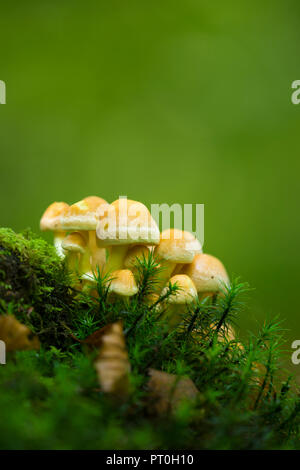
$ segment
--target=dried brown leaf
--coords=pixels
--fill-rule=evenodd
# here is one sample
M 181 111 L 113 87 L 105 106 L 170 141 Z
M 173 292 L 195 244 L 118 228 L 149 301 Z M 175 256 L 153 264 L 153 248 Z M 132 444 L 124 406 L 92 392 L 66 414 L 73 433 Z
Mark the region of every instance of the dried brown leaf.
M 198 394 L 198 390 L 192 380 L 187 377 L 182 377 L 153 369 L 149 369 L 148 373 L 150 377 L 148 384 L 150 403 L 148 408 L 151 413 L 160 415 L 169 412 L 175 412 L 184 401 L 193 402 Z
M 40 343 L 38 337 L 33 334 L 28 327 L 22 324 L 12 315 L 0 315 L 0 340 L 4 341 L 6 348 L 7 352 L 19 350 L 23 350 L 40 349 Z
M 83 344 L 87 345 L 91 349 L 95 348 L 99 349 L 102 346 L 103 336 L 108 332 L 111 327 L 111 325 L 107 325 L 96 331 L 83 340 L 77 340 L 79 341 Z
M 101 346 L 97 357 L 94 364 L 97 372 L 98 378 L 102 391 L 116 395 L 120 397 L 124 397 L 128 394 L 129 388 L 129 379 L 130 365 L 126 348 L 125 339 L 123 332 L 123 326 L 121 321 L 114 323 L 106 326 L 100 337 L 101 341 Z

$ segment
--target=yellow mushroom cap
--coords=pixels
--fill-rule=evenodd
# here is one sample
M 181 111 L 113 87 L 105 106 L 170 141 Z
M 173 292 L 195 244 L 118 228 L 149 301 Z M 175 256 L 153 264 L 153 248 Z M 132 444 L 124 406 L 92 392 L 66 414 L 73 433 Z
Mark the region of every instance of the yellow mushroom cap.
M 225 268 L 219 259 L 213 256 L 206 254 L 197 254 L 191 264 L 184 268 L 184 273 L 190 277 L 193 281 L 196 287 L 198 293 L 207 292 L 217 292 L 221 289 L 224 284 L 229 285 L 229 278 Z
M 201 244 L 190 232 L 184 231 L 177 229 L 167 229 L 162 232 L 160 241 L 159 245 L 155 249 L 155 255 L 159 259 L 161 259 L 175 263 L 191 263 L 195 255 L 202 252 Z
M 157 225 L 146 206 L 139 202 L 120 198 L 105 208 L 100 218 L 97 228 L 97 235 L 99 243 L 104 246 L 113 245 L 146 244 L 154 245 L 159 243 L 160 235 Z
M 83 254 L 85 251 L 86 246 L 86 242 L 83 236 L 78 232 L 74 232 L 66 236 L 62 242 L 62 248 L 67 251 L 74 252 L 79 252 Z
M 99 197 L 95 196 L 90 196 L 70 206 L 68 210 L 62 215 L 61 223 L 63 230 L 84 230 L 91 231 L 96 229 L 99 218 L 99 210 L 104 206 L 109 204 L 105 200 Z
M 171 304 L 186 304 L 194 302 L 197 298 L 197 291 L 195 286 L 191 278 L 184 274 L 173 275 L 169 282 L 173 285 L 176 283 L 179 288 L 177 292 L 172 295 L 168 296 L 167 302 Z M 168 290 L 167 285 L 163 290 L 161 296 L 165 295 Z
M 43 231 L 51 230 L 52 231 L 57 231 L 62 230 L 61 225 L 61 218 L 64 213 L 68 210 L 69 206 L 66 202 L 54 202 L 47 208 L 42 217 L 40 221 L 40 229 Z
M 123 296 L 132 296 L 138 293 L 138 287 L 135 281 L 134 275 L 130 270 L 126 269 L 121 270 L 117 270 L 113 272 L 111 276 L 112 280 L 109 287 L 109 291 L 118 295 Z
M 137 265 L 137 258 L 141 260 L 145 258 L 146 260 L 150 254 L 150 251 L 148 247 L 142 245 L 138 245 L 129 249 L 124 262 L 124 267 L 127 269 L 134 269 Z

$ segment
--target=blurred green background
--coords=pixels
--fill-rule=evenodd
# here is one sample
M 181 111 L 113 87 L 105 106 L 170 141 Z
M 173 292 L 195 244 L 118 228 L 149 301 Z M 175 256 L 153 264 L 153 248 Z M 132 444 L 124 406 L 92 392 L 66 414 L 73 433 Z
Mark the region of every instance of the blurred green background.
M 123 194 L 146 203 L 205 203 L 205 251 L 220 257 L 230 273 L 238 274 L 254 287 L 249 308 L 240 322 L 242 331 L 256 327 L 256 323 L 280 313 L 285 320 L 288 341 L 300 338 L 300 320 L 298 294 L 300 280 L 298 238 L 300 226 L 299 209 L 299 139 L 300 107 L 291 104 L 291 82 L 300 78 L 300 4 L 296 0 L 221 2 L 188 0 L 182 1 L 65 1 L 51 0 L 23 2 L 19 1 L 0 3 L 0 78 L 7 84 L 7 104 L 0 106 L 0 224 L 18 230 L 30 226 L 37 232 L 42 211 L 55 199 L 71 203 L 88 195 L 99 195 L 110 201 Z

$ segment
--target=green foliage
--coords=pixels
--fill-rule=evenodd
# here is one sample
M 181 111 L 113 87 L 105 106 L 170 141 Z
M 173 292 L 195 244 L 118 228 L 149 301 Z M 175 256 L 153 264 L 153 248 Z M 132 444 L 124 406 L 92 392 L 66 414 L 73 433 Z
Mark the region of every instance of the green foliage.
M 146 258 L 144 254 L 136 259 L 137 278 L 139 286 L 139 290 L 137 298 L 138 301 L 142 301 L 148 296 L 155 293 L 156 289 L 159 279 L 158 280 L 159 275 L 163 269 L 155 259 L 152 251 Z
M 85 309 L 84 301 L 76 301 L 76 293 L 70 288 L 71 278 L 65 266 L 57 256 L 53 247 L 41 239 L 36 237 L 29 231 L 17 235 L 10 229 L 1 228 L 0 233 L 0 313 L 13 313 L 21 321 L 27 325 L 40 336 L 41 341 L 50 344 L 60 347 L 66 347 L 70 344 L 69 337 L 66 327 L 71 325 L 79 310 L 81 311 Z
M 70 277 L 64 265 L 56 256 L 52 247 L 30 234 L 17 235 L 8 229 L 0 229 L 0 313 L 13 313 L 39 335 L 42 345 L 41 351 L 20 352 L 8 358 L 7 364 L 0 367 L 0 449 L 177 449 L 244 449 L 299 448 L 300 400 L 294 391 L 291 377 L 281 378 L 282 334 L 281 323 L 276 319 L 263 325 L 260 332 L 242 343 L 237 337 L 231 338 L 229 334 L 233 324 L 237 323 L 243 309 L 248 286 L 235 279 L 219 296 L 198 301 L 182 318 L 180 325 L 171 331 L 163 315 L 146 299 L 154 291 L 160 272 L 153 257 L 140 260 L 137 265 L 138 294 L 127 301 L 110 298 L 108 291 L 110 277 L 95 273 L 99 298 L 75 291 L 70 285 Z M 86 355 L 77 339 L 83 339 L 103 326 L 122 318 L 131 365 L 131 393 L 126 402 L 118 403 L 100 391 L 90 357 Z M 154 417 L 149 408 L 147 385 L 149 367 L 191 378 L 200 392 L 195 403 L 184 403 L 176 412 Z M 160 301 L 166 301 L 178 288 L 171 285 Z

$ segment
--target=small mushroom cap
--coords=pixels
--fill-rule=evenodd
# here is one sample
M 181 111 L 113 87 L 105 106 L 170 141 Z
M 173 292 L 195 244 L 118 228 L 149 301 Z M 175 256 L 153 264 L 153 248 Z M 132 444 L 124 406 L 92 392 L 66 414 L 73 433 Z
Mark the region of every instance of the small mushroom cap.
M 224 325 L 219 331 L 218 336 L 218 340 L 222 342 L 225 338 L 228 342 L 232 341 L 236 341 L 236 333 L 234 329 L 231 325 L 230 325 L 225 328 L 224 329 Z M 196 341 L 199 337 L 200 329 L 196 329 L 193 331 L 193 335 Z M 211 329 L 215 330 L 217 326 L 216 324 L 211 324 L 210 327 Z M 240 348 L 238 349 L 243 349 L 243 347 L 240 342 L 236 345 Z M 207 334 L 208 332 L 206 329 L 205 333 Z
M 225 332 L 225 335 L 228 341 L 235 341 L 236 337 L 236 334 L 234 329 L 230 324 Z
M 176 263 L 191 263 L 195 255 L 202 252 L 201 244 L 191 233 L 186 231 L 182 231 L 178 229 L 167 229 L 162 232 L 160 241 L 159 245 L 155 249 L 155 255 L 157 258 Z
M 72 252 L 78 252 L 83 254 L 85 251 L 86 246 L 86 242 L 83 236 L 78 232 L 74 232 L 66 236 L 62 242 L 62 248 L 67 251 Z
M 93 272 L 92 271 L 88 271 L 90 272 L 87 272 L 83 274 L 82 273 L 81 279 L 85 281 L 87 281 L 92 284 L 97 284 L 97 280 L 96 280 Z
M 229 278 L 225 268 L 219 259 L 213 256 L 206 254 L 197 254 L 191 264 L 184 268 L 184 273 L 190 277 L 193 281 L 196 287 L 198 293 L 209 292 L 217 292 L 225 285 L 229 285 Z
M 119 270 L 113 272 L 111 276 L 112 280 L 109 287 L 109 291 L 118 295 L 123 296 L 132 296 L 138 293 L 138 287 L 135 281 L 133 273 L 127 269 Z
M 221 342 L 224 337 L 228 340 L 226 341 L 235 341 L 236 337 L 236 334 L 234 328 L 230 325 L 228 325 L 225 330 L 224 325 L 220 330 L 218 336 L 219 340 L 221 340 Z M 215 324 L 211 324 L 210 327 L 215 330 L 216 329 L 216 325 Z
M 40 229 L 43 231 L 51 230 L 52 231 L 57 231 L 62 230 L 60 220 L 61 222 L 61 216 L 68 210 L 69 206 L 66 202 L 54 202 L 47 208 L 42 217 L 40 221 Z
M 168 296 L 167 302 L 171 304 L 188 304 L 194 302 L 197 298 L 197 291 L 195 286 L 193 282 L 190 277 L 184 274 L 179 274 L 172 277 L 169 282 L 173 285 L 176 283 L 179 289 L 175 294 Z M 163 290 L 161 295 L 163 296 L 167 293 L 168 287 L 166 286 Z
M 150 256 L 150 251 L 148 247 L 142 245 L 138 245 L 129 249 L 124 262 L 124 265 L 126 269 L 132 269 L 136 268 L 137 264 L 137 259 L 143 260 L 144 258 L 146 259 Z
M 61 220 L 61 224 L 64 230 L 86 230 L 91 231 L 96 229 L 99 218 L 99 211 L 101 207 L 108 204 L 105 200 L 99 197 L 95 196 L 90 196 L 70 206 L 68 210 L 64 213 Z
M 111 245 L 119 245 L 142 244 L 155 245 L 159 243 L 160 233 L 156 223 L 145 205 L 139 202 L 120 198 L 105 208 L 100 218 L 97 228 L 97 235 L 99 243 L 104 246 Z

